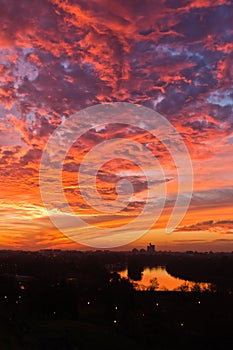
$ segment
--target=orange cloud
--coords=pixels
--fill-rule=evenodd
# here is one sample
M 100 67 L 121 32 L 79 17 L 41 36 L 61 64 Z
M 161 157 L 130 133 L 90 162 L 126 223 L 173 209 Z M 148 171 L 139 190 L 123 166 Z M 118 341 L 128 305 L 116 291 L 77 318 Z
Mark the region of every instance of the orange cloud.
M 107 126 L 102 130 L 91 130 L 73 145 L 67 155 L 63 170 L 63 180 L 66 196 L 76 212 L 86 216 L 86 220 L 98 226 L 113 226 L 117 227 L 136 216 L 142 210 L 147 189 L 144 177 L 138 175 L 138 168 L 132 163 L 119 160 L 108 162 L 99 171 L 97 186 L 100 195 L 106 200 L 111 201 L 116 197 L 116 183 L 125 176 L 134 183 L 134 200 L 119 216 L 103 215 L 90 208 L 82 197 L 77 182 L 77 173 L 83 158 L 95 145 L 115 137 L 129 138 L 146 146 L 157 158 L 165 171 L 165 180 L 168 194 L 164 211 L 160 219 L 148 234 L 135 244 L 145 243 L 148 237 L 160 243 L 161 247 L 186 247 L 194 244 L 195 237 L 187 235 L 184 231 L 199 222 L 200 229 L 207 228 L 206 222 L 213 222 L 212 226 L 216 227 L 216 222 L 231 220 L 232 202 L 232 144 L 233 140 L 232 121 L 233 114 L 232 63 L 232 32 L 233 10 L 232 2 L 227 0 L 163 1 L 118 1 L 99 0 L 83 1 L 59 0 L 25 1 L 17 2 L 10 0 L 3 3 L 1 8 L 0 59 L 0 186 L 1 196 L 0 243 L 2 248 L 38 249 L 42 247 L 78 247 L 50 225 L 43 208 L 39 188 L 39 169 L 42 152 L 50 135 L 61 122 L 77 111 L 99 103 L 122 101 L 140 104 L 156 110 L 167 118 L 183 137 L 193 162 L 194 176 L 194 193 L 189 211 L 183 221 L 181 231 L 176 233 L 176 238 L 164 236 L 162 230 L 166 225 L 177 193 L 177 172 L 168 150 L 148 133 L 141 130 L 131 130 L 128 126 L 116 124 Z M 230 228 L 221 224 L 221 231 L 215 231 L 207 238 L 205 230 L 200 233 L 198 248 L 209 247 L 229 249 L 231 242 L 227 235 L 228 242 L 219 241 Z M 148 166 L 147 173 L 153 174 L 153 169 Z

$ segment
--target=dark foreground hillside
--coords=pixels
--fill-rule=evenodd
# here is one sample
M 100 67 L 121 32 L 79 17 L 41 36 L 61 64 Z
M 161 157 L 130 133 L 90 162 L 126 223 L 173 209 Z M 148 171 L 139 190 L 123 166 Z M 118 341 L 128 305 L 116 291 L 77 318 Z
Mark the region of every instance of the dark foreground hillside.
M 49 251 L 33 253 L 27 252 L 0 252 L 0 343 L 3 350 L 14 350 L 21 349 L 28 350 L 47 349 L 51 350 L 104 349 L 207 349 L 233 349 L 232 325 L 233 320 L 232 265 L 232 254 L 203 254 L 157 253 L 153 255 L 125 253 L 97 252 L 86 253 Z M 116 270 L 129 265 L 137 271 L 140 266 L 152 266 L 157 264 L 165 265 L 172 274 L 197 281 L 205 273 L 214 286 L 211 290 L 187 292 L 161 292 L 154 290 L 136 291 L 130 281 L 120 277 Z

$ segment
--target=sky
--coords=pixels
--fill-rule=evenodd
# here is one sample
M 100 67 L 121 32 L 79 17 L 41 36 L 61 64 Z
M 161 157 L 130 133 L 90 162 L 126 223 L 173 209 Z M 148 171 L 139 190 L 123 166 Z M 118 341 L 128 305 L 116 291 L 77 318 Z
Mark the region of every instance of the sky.
M 87 225 L 77 233 L 81 237 L 88 236 L 96 227 L 117 228 L 124 234 L 124 225 L 139 215 L 143 208 L 147 191 L 146 177 L 141 175 L 137 164 L 123 159 L 113 159 L 102 164 L 97 177 L 97 191 L 107 203 L 116 199 L 116 183 L 125 177 L 133 183 L 134 196 L 128 206 L 119 213 L 102 213 L 90 206 L 83 197 L 76 179 L 80 164 L 91 149 L 112 138 L 130 139 L 147 147 L 159 162 L 165 173 L 163 183 L 167 188 L 167 194 L 162 214 L 147 233 L 117 249 L 125 250 L 144 247 L 151 241 L 161 250 L 233 251 L 233 155 L 232 151 L 233 139 L 233 1 L 219 0 L 143 0 L 76 0 L 20 0 L 0 0 L 0 177 L 0 249 L 23 249 L 28 250 L 51 249 L 91 249 L 90 245 L 84 246 L 66 236 L 55 227 L 49 217 L 41 198 L 39 182 L 39 173 L 41 158 L 49 138 L 59 125 L 75 113 L 96 105 L 117 102 L 125 102 L 146 107 L 164 116 L 182 137 L 190 155 L 194 173 L 192 199 L 186 215 L 172 234 L 166 234 L 165 228 L 171 214 L 177 192 L 177 170 L 169 152 L 162 142 L 141 128 L 132 128 L 116 116 L 115 122 L 100 128 L 92 128 L 77 140 L 68 151 L 63 166 L 63 179 L 64 193 L 75 214 L 83 218 Z M 147 165 L 145 171 L 159 188 L 160 180 L 156 174 L 157 168 Z M 60 215 L 61 205 L 57 202 L 57 212 L 50 215 Z M 111 147 L 107 145 L 102 154 L 110 152 Z M 137 227 L 140 234 L 143 218 Z M 81 126 L 77 120 L 76 130 Z

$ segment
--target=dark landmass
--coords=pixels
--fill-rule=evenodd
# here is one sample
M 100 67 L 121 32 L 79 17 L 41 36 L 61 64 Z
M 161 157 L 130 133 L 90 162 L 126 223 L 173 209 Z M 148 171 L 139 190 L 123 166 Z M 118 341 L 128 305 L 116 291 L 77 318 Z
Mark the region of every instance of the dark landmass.
M 0 342 L 2 350 L 33 349 L 65 350 L 74 349 L 141 349 L 224 349 L 231 349 L 233 345 L 232 329 L 233 323 L 233 253 L 203 253 L 189 252 L 185 253 L 157 252 L 150 254 L 146 252 L 114 252 L 106 251 L 86 252 L 51 250 L 39 251 L 41 252 L 0 251 Z M 131 280 L 138 280 L 144 267 L 166 266 L 167 271 L 173 276 L 196 282 L 207 281 L 213 286 L 204 292 L 195 289 L 191 292 L 182 291 L 178 292 L 157 291 L 152 288 L 144 291 L 136 291 Z M 121 278 L 117 271 L 127 268 L 131 279 Z

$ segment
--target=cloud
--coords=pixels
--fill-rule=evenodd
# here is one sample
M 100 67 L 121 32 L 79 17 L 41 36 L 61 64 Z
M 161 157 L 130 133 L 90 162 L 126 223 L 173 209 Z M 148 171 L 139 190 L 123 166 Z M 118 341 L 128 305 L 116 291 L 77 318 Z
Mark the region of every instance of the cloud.
M 185 232 L 194 231 L 206 231 L 218 233 L 223 234 L 233 234 L 233 220 L 220 220 L 218 221 L 210 220 L 208 221 L 198 222 L 198 223 L 191 225 L 187 226 L 183 226 L 176 229 L 176 231 L 180 232 L 185 231 Z
M 41 154 L 50 135 L 60 123 L 74 113 L 86 107 L 110 101 L 123 101 L 144 105 L 157 111 L 169 119 L 184 139 L 193 161 L 195 180 L 191 211 L 232 207 L 232 155 L 230 149 L 233 133 L 232 74 L 233 50 L 232 39 L 233 6 L 231 1 L 219 0 L 170 1 L 130 0 L 104 0 L 77 1 L 67 0 L 16 1 L 10 0 L 1 3 L 0 69 L 0 189 L 4 199 L 25 197 L 37 205 L 41 204 L 38 179 Z M 74 144 L 67 156 L 63 170 L 67 195 L 76 208 L 89 210 L 77 189 L 76 173 L 85 154 L 97 144 L 115 137 L 130 138 L 145 145 L 157 158 L 165 170 L 165 180 L 169 189 L 167 207 L 172 207 L 175 198 L 177 173 L 168 150 L 148 133 L 138 129 L 132 130 L 126 125 L 120 125 L 116 124 L 90 131 Z M 99 192 L 105 199 L 112 200 L 115 195 L 115 184 L 121 178 L 120 173 L 127 171 L 130 178 L 134 182 L 135 200 L 126 210 L 131 214 L 136 214 L 141 208 L 146 190 L 146 184 L 143 178 L 133 178 L 136 168 L 134 164 L 114 161 L 102 168 L 99 174 Z M 156 178 L 155 187 L 162 180 Z

